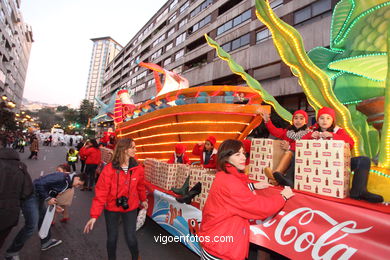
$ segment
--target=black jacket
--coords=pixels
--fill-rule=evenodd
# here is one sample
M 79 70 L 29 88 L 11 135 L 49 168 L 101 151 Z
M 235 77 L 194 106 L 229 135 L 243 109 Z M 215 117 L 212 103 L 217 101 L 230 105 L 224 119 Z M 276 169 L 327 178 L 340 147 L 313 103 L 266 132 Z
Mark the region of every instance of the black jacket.
M 16 225 L 18 221 L 21 202 L 33 193 L 33 187 L 31 178 L 27 171 L 27 168 L 25 164 L 21 162 L 18 154 L 15 150 L 8 148 L 0 148 L 0 231 Z

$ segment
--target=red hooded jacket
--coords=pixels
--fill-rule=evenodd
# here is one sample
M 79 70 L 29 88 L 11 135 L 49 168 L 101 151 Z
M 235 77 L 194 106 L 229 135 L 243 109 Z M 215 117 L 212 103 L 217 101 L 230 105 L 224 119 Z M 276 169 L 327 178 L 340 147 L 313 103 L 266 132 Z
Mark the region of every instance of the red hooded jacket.
M 223 259 L 242 260 L 248 256 L 249 244 L 249 219 L 264 219 L 278 212 L 284 206 L 285 202 L 284 198 L 280 195 L 276 195 L 268 198 L 253 194 L 248 187 L 249 180 L 245 174 L 239 173 L 235 167 L 228 164 L 226 166 L 228 173 L 222 171 L 217 173 L 214 181 L 211 187 L 206 203 L 202 213 L 202 223 L 198 235 L 203 236 L 209 236 L 210 242 L 205 241 L 200 244 L 206 251 L 215 256 Z M 232 236 L 234 241 L 221 243 L 212 241 L 217 236 Z
M 182 144 L 179 143 L 175 145 L 175 151 L 172 155 L 170 159 L 169 159 L 167 163 L 172 164 L 177 163 L 177 154 L 182 154 L 183 162 L 183 164 L 190 164 L 190 161 L 188 157 L 185 153 L 186 151 L 186 147 Z
M 127 212 L 138 208 L 140 201 L 146 201 L 146 195 L 144 181 L 144 171 L 143 166 L 139 165 L 128 170 L 126 174 L 121 168 L 120 170 L 113 168 L 112 163 L 108 163 L 104 168 L 99 178 L 95 188 L 95 196 L 93 199 L 90 214 L 91 218 L 98 218 L 100 215 L 103 209 L 116 212 Z M 116 199 L 122 196 L 128 197 L 128 202 L 129 208 L 126 210 L 121 207 L 116 207 Z
M 86 164 L 94 164 L 98 165 L 101 161 L 101 152 L 99 148 L 91 147 L 88 148 L 80 150 L 80 157 L 82 158 L 86 158 L 85 161 Z
M 204 164 L 205 157 L 204 152 L 204 146 L 202 145 L 196 144 L 193 149 L 192 153 L 195 155 L 198 155 L 200 158 L 201 166 L 202 164 L 204 168 L 209 168 L 214 169 L 216 168 L 217 158 L 217 149 L 214 148 L 212 153 L 208 164 Z

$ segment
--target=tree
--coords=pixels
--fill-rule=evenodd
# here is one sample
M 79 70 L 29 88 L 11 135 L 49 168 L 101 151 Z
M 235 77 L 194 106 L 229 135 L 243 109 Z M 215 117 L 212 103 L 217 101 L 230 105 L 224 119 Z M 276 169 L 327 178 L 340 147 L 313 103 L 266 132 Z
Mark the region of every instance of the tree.
M 40 128 L 48 130 L 52 128 L 52 126 L 62 120 L 61 119 L 61 118 L 55 115 L 55 112 L 52 110 L 54 109 L 46 108 L 42 108 L 42 109 L 38 111 L 38 115 L 40 123 Z
M 65 124 L 68 125 L 77 121 L 78 121 L 79 115 L 79 111 L 75 110 L 77 109 L 72 109 L 65 110 L 63 114 L 65 120 Z
M 97 111 L 94 107 L 93 103 L 88 101 L 89 100 L 83 99 L 80 105 L 79 112 L 79 118 L 78 123 L 83 126 L 85 126 L 88 124 L 88 120 L 93 117 L 97 115 Z
M 64 112 L 68 110 L 69 108 L 66 106 L 59 106 L 56 108 L 57 112 Z

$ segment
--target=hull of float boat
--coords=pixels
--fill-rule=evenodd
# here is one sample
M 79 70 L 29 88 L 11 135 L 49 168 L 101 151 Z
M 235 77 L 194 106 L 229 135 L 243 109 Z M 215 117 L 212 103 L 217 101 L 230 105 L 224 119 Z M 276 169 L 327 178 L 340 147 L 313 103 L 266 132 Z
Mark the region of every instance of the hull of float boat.
M 180 143 L 184 144 L 187 148 L 187 154 L 192 161 L 199 160 L 199 158 L 191 154 L 194 145 L 205 140 L 210 135 L 215 136 L 218 144 L 227 139 L 236 139 L 240 140 L 244 138 L 257 126 L 261 123 L 262 118 L 260 114 L 265 109 L 269 109 L 269 107 L 256 104 L 247 105 L 219 103 L 206 103 L 204 104 L 190 104 L 170 107 L 157 110 L 143 115 L 139 117 L 117 125 L 116 130 L 118 138 L 131 138 L 135 141 L 137 148 L 137 159 L 142 161 L 147 158 L 154 158 L 162 160 L 168 160 L 173 153 L 175 144 Z

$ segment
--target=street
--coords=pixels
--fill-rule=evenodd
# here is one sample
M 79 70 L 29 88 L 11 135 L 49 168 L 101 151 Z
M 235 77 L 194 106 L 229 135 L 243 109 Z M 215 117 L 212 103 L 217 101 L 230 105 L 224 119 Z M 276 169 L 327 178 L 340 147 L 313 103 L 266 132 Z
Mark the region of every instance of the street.
M 104 215 L 100 216 L 92 232 L 86 235 L 82 232 L 85 224 L 89 218 L 89 211 L 94 192 L 76 190 L 74 199 L 70 211 L 70 220 L 65 224 L 59 222 L 60 217 L 58 217 L 55 225 L 51 227 L 52 238 L 60 239 L 64 242 L 58 246 L 45 251 L 40 251 L 40 243 L 37 232 L 32 237 L 25 245 L 20 254 L 20 260 L 62 260 L 67 257 L 70 260 L 88 259 L 89 260 L 98 260 L 107 259 L 106 252 L 106 233 Z M 164 235 L 168 235 L 168 233 L 155 223 L 151 219 L 147 218 L 144 227 L 137 231 L 138 243 L 141 259 L 184 259 L 188 260 L 200 258 L 180 243 L 169 243 L 165 245 L 155 242 L 153 236 Z M 52 147 L 40 146 L 40 150 L 38 156 L 38 160 L 28 160 L 29 150 L 27 146 L 25 153 L 20 153 L 21 160 L 27 165 L 30 174 L 33 180 L 40 176 L 54 172 L 57 165 L 65 162 L 65 156 L 66 152 L 69 147 Z M 121 225 L 120 229 L 117 248 L 117 260 L 130 259 L 130 253 L 126 245 Z M 23 216 L 21 215 L 18 226 L 14 228 L 1 249 L 1 260 L 6 249 L 22 226 L 24 222 Z M 77 171 L 80 171 L 80 162 L 77 165 Z

